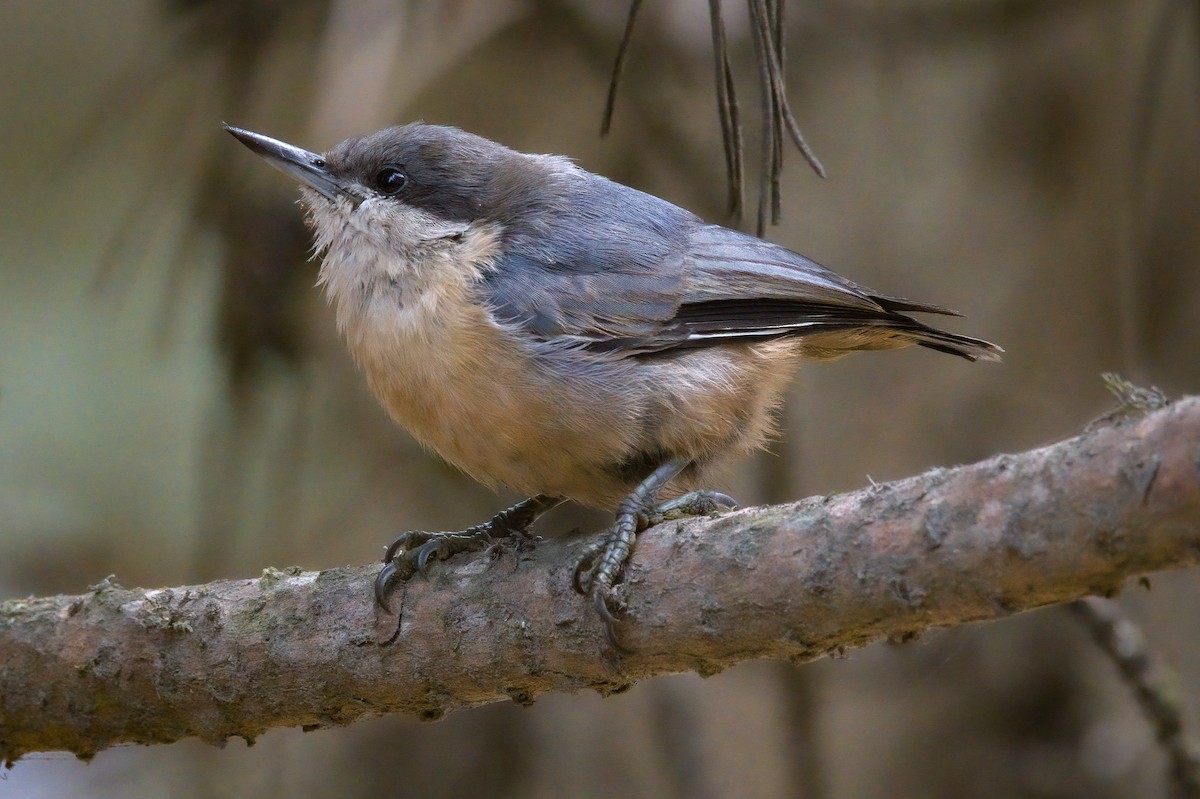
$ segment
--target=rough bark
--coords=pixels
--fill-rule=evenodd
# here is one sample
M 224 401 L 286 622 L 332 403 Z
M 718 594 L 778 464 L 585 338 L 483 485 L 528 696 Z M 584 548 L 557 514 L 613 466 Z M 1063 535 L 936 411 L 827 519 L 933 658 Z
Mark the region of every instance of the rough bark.
M 84 758 L 120 742 L 163 743 L 194 735 L 214 743 L 283 726 L 324 727 L 391 712 L 436 719 L 447 711 L 506 699 L 529 704 L 539 693 L 589 688 L 610 694 L 651 675 L 692 670 L 708 675 L 751 657 L 807 660 L 886 637 L 902 638 L 928 628 L 994 618 L 1091 594 L 1110 594 L 1134 576 L 1200 561 L 1200 398 L 1188 398 L 1143 415 L 1111 421 L 1057 445 L 828 497 L 741 511 L 723 517 L 668 523 L 642 534 L 628 576 L 628 612 L 620 633 L 637 654 L 619 657 L 606 648 L 598 617 L 570 587 L 572 563 L 584 540 L 546 541 L 533 551 L 492 560 L 477 554 L 434 565 L 427 576 L 396 587 L 391 614 L 375 607 L 370 587 L 378 564 L 313 572 L 265 570 L 261 578 L 157 590 L 125 589 L 106 581 L 84 594 L 0 603 L 0 756 L 10 762 L 29 751 L 68 750 Z

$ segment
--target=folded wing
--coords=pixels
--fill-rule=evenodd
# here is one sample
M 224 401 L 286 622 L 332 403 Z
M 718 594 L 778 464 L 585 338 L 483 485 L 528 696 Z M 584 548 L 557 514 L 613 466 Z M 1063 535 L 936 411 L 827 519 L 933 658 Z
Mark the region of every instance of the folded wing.
M 586 189 L 599 195 L 575 206 L 586 208 L 597 202 L 620 211 L 592 219 L 573 219 L 561 212 L 553 216 L 556 236 L 511 236 L 504 255 L 482 285 L 499 321 L 519 326 L 537 338 L 613 357 L 653 357 L 690 349 L 736 343 L 752 343 L 787 337 L 805 337 L 806 354 L 816 358 L 833 358 L 855 350 L 886 349 L 914 344 L 969 359 L 997 360 L 1001 349 L 985 341 L 940 330 L 909 316 L 909 312 L 958 315 L 938 306 L 878 294 L 790 250 L 720 226 L 702 224 L 695 216 L 664 201 L 605 180 Z
M 702 225 L 690 233 L 684 269 L 685 279 L 680 305 L 674 316 L 651 335 L 595 342 L 593 349 L 646 354 L 730 343 L 750 343 L 785 337 L 811 337 L 807 352 L 814 357 L 836 357 L 854 350 L 885 349 L 915 344 L 969 359 L 997 360 L 1001 349 L 985 341 L 940 330 L 906 315 L 911 312 L 959 315 L 939 306 L 878 294 L 796 253 L 762 240 L 714 225 Z

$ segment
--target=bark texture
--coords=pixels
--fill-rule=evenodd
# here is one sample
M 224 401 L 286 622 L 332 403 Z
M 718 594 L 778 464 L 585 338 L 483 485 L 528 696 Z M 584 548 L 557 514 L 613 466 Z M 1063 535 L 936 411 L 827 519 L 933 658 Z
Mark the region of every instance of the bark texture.
M 266 569 L 260 578 L 154 590 L 125 589 L 107 580 L 84 594 L 0 602 L 0 756 L 10 763 L 29 751 L 67 750 L 85 758 L 118 743 L 162 744 L 192 735 L 217 744 L 233 735 L 252 739 L 270 727 L 343 725 L 365 716 L 404 712 L 435 720 L 448 711 L 506 699 L 528 704 L 547 690 L 616 692 L 647 676 L 689 670 L 710 674 L 752 657 L 808 660 L 886 637 L 902 639 L 925 629 L 998 617 L 1091 594 L 1112 594 L 1131 577 L 1200 561 L 1200 398 L 1186 398 L 1159 410 L 1107 421 L 1082 435 L 1048 447 L 833 496 L 662 525 L 641 535 L 628 576 L 628 614 L 619 632 L 636 654 L 620 658 L 606 648 L 598 617 L 571 588 L 572 563 L 587 539 L 547 541 L 531 552 L 500 557 L 468 556 L 432 566 L 429 576 L 396 586 L 390 614 L 374 606 L 371 585 L 379 564 L 312 572 Z

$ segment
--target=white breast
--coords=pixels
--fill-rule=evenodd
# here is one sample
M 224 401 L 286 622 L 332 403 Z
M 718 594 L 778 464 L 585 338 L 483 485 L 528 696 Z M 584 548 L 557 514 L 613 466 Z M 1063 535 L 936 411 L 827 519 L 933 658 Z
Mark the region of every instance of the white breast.
M 497 226 L 452 226 L 412 210 L 402 221 L 391 215 L 382 226 L 377 216 L 361 206 L 346 222 L 313 213 L 319 245 L 326 249 L 320 280 L 337 310 L 338 323 L 371 388 L 393 418 L 421 442 L 481 482 L 490 485 L 505 484 L 526 494 L 546 493 L 584 498 L 613 479 L 609 472 L 632 448 L 637 410 L 595 397 L 595 391 L 575 381 L 555 378 L 556 360 L 495 321 L 476 295 L 476 285 L 490 265 L 501 234 Z M 577 415 L 564 411 L 586 400 L 604 407 L 594 413 Z M 605 491 L 619 493 L 624 487 L 606 487 Z

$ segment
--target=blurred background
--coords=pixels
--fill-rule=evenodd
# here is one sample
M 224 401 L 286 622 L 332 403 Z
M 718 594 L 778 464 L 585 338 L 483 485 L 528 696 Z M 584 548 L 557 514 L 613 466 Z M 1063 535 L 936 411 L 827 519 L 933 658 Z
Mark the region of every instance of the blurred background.
M 567 153 L 584 166 L 727 223 L 724 165 L 714 95 L 708 6 L 700 0 L 652 0 L 642 9 L 609 138 L 597 131 L 627 5 L 576 0 L 167 0 L 101 3 L 9 0 L 0 18 L 0 596 L 80 592 L 112 573 L 122 585 L 163 586 L 256 575 L 266 566 L 322 567 L 371 561 L 403 529 L 455 529 L 484 520 L 516 497 L 493 495 L 424 453 L 384 416 L 346 355 L 318 289 L 294 188 L 219 129 L 223 120 L 321 151 L 344 137 L 415 119 L 458 125 L 525 151 Z M 953 328 L 1003 344 L 1005 363 L 973 365 L 918 349 L 807 368 L 794 381 L 781 440 L 724 486 L 747 504 L 839 491 L 1065 438 L 1113 405 L 1098 376 L 1108 369 L 1175 394 L 1200 391 L 1200 8 L 1178 0 L 792 0 L 788 9 L 788 90 L 802 129 L 830 173 L 822 182 L 787 148 L 782 223 L 766 235 L 883 292 L 949 305 L 969 315 Z M 103 751 L 90 765 L 61 754 L 31 755 L 0 776 L 0 797 L 418 796 L 577 797 L 1149 797 L 1165 793 L 1165 761 L 1130 694 L 1069 612 L 1050 608 L 1004 621 L 943 631 L 903 645 L 883 643 L 805 666 L 752 662 L 703 681 L 694 673 L 652 680 L 609 700 L 591 694 L 542 697 L 531 709 L 498 703 L 427 724 L 395 717 L 306 734 L 287 729 L 218 749 L 197 743 Z M 1189 724 L 1200 706 L 1200 574 L 1164 574 L 1120 599 L 1177 673 Z M 746 132 L 751 209 L 757 184 L 758 84 L 744 3 L 724 7 Z M 565 509 L 540 524 L 543 535 L 604 521 Z

